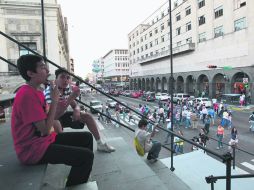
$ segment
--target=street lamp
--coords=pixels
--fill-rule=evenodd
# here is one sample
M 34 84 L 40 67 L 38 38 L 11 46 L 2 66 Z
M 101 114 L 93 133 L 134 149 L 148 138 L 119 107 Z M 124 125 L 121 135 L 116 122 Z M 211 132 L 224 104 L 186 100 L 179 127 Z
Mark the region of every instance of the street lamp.
M 170 81 L 170 85 L 171 89 L 174 89 L 173 88 L 173 57 L 172 40 L 172 21 L 171 4 L 171 0 L 169 0 L 169 7 L 168 11 L 169 17 L 170 36 L 170 70 L 171 68 L 170 76 L 171 80 Z M 173 166 L 173 151 L 174 137 L 173 133 L 171 133 L 171 165 L 170 170 L 173 171 L 176 169 Z M 171 91 L 171 109 L 171 113 L 173 113 L 173 90 L 172 90 Z M 172 132 L 174 131 L 173 128 L 173 114 L 171 114 L 171 130 Z

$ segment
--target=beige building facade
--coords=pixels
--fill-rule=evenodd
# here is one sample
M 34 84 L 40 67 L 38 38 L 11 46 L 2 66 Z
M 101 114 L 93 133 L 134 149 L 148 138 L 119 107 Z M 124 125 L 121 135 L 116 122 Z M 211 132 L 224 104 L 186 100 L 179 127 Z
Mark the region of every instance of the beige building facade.
M 43 55 L 43 41 L 42 32 L 41 9 L 41 1 L 35 0 L 0 0 L 0 30 L 33 50 Z M 68 32 L 68 28 L 67 19 L 62 16 L 61 8 L 56 0 L 44 0 L 45 14 L 45 29 L 46 51 L 47 58 L 62 67 L 64 67 L 71 71 L 71 65 L 69 57 Z M 14 63 L 15 63 L 19 56 L 25 54 L 29 53 L 28 51 L 0 35 L 0 48 L 1 56 Z M 0 61 L 0 73 L 7 73 L 16 72 L 15 68 L 11 67 L 6 63 Z M 54 73 L 55 67 L 49 64 L 50 73 Z
M 174 81 L 173 88 L 174 92 L 184 92 L 193 95 L 197 95 L 204 91 L 206 92 L 207 96 L 216 97 L 226 93 L 240 93 L 253 90 L 254 41 L 254 1 L 250 0 L 183 0 L 175 3 L 172 10 L 173 65 Z M 132 89 L 138 89 L 156 91 L 170 91 L 170 61 L 169 24 L 168 3 L 165 3 L 142 23 L 133 30 L 128 35 L 130 58 L 130 85 Z M 216 65 L 218 69 L 209 69 L 208 65 Z M 248 82 L 244 84 L 242 80 L 247 78 Z

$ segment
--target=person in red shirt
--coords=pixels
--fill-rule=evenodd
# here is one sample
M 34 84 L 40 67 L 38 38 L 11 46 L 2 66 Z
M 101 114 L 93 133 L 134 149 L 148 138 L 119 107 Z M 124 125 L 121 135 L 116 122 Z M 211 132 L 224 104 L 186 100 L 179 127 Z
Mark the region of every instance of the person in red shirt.
M 87 182 L 92 168 L 94 156 L 93 151 L 93 140 L 91 132 L 59 133 L 50 133 L 54 123 L 54 118 L 59 98 L 59 91 L 57 85 L 53 87 L 50 95 L 53 100 L 47 114 L 46 109 L 46 103 L 44 94 L 41 90 L 40 85 L 45 83 L 49 75 L 49 71 L 42 58 L 35 55 L 23 55 L 18 59 L 17 64 L 18 69 L 22 77 L 26 80 L 26 84 L 19 89 L 16 95 L 13 106 L 11 122 L 11 127 L 14 146 L 17 156 L 21 163 L 31 165 L 46 163 L 57 164 L 64 164 L 72 166 L 71 170 L 69 174 L 66 186 L 72 186 Z

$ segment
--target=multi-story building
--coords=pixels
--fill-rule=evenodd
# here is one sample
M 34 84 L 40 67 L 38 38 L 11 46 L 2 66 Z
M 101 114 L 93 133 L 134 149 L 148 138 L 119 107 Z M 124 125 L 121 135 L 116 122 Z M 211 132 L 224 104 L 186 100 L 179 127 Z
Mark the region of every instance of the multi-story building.
M 211 97 L 219 96 L 226 93 L 240 93 L 246 91 L 253 91 L 254 37 L 254 1 L 250 0 L 182 0 L 174 3 L 172 10 L 173 68 L 174 77 L 173 79 L 173 88 L 174 92 L 184 92 L 197 95 L 204 90 Z M 139 89 L 157 91 L 170 91 L 170 35 L 169 10 L 167 2 L 156 11 L 142 23 L 135 28 L 128 34 L 130 58 L 130 85 L 132 89 Z M 209 69 L 207 65 L 215 65 L 218 69 Z
M 41 19 L 41 1 L 35 0 L 0 0 L 0 30 L 23 44 L 33 50 L 43 55 L 42 23 Z M 45 28 L 46 50 L 46 54 L 47 58 L 51 60 L 60 66 L 67 68 L 70 72 L 71 68 L 69 56 L 68 34 L 68 30 L 67 19 L 63 18 L 60 5 L 58 5 L 56 0 L 45 0 L 44 9 L 45 7 Z M 15 64 L 17 59 L 20 55 L 32 53 L 21 47 L 7 39 L 0 35 L 0 48 L 1 56 L 9 60 Z M 0 67 L 0 72 L 9 72 L 16 71 L 15 68 L 5 63 L 1 62 Z M 51 73 L 56 69 L 54 66 L 49 64 L 49 68 Z
M 110 50 L 104 57 L 103 55 L 104 65 L 104 79 L 106 83 L 114 84 L 115 85 L 124 86 L 129 80 L 129 57 L 128 50 L 126 49 L 112 49 L 114 50 Z

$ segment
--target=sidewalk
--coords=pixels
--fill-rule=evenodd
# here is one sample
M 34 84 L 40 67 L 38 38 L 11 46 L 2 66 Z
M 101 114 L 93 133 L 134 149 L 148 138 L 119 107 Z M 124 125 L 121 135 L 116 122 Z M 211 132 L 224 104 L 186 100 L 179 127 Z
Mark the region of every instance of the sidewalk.
M 253 112 L 254 110 L 254 105 L 252 104 L 246 106 L 234 105 L 228 105 L 227 108 L 234 111 L 238 111 L 249 112 Z

